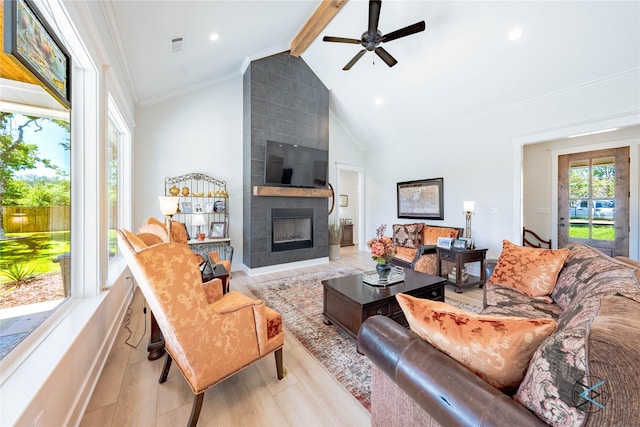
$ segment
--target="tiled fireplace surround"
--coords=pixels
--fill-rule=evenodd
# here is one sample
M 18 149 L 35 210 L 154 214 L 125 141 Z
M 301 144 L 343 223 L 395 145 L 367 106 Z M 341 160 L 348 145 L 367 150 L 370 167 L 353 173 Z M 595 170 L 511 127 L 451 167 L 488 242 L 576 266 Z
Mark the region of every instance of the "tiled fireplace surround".
M 264 186 L 265 151 L 266 141 L 270 140 L 328 150 L 329 124 L 329 92 L 302 59 L 290 56 L 287 51 L 279 54 L 251 62 L 243 77 L 243 234 L 243 262 L 249 270 L 295 262 L 319 259 L 328 257 L 328 202 L 326 198 L 312 197 L 270 197 L 253 195 L 253 186 Z M 312 247 L 273 251 L 272 214 L 283 209 L 310 209 L 312 213 Z

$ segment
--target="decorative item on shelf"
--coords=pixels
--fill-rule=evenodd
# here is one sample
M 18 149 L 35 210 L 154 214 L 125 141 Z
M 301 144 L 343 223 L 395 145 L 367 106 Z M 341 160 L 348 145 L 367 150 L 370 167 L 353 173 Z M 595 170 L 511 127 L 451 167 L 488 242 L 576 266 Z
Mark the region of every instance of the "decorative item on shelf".
M 225 211 L 225 204 L 224 200 L 216 200 L 214 203 L 213 207 L 213 211 L 219 213 L 221 213 Z
M 332 260 L 340 259 L 340 246 L 342 239 L 343 230 L 343 226 L 342 222 L 334 222 L 329 225 L 328 231 L 329 245 L 329 259 Z
M 463 201 L 464 214 L 466 219 L 465 238 L 471 239 L 471 217 L 474 213 L 475 203 L 474 201 Z M 470 240 L 471 246 L 469 249 L 473 249 L 473 240 Z
M 178 196 L 180 192 L 179 188 L 177 188 L 174 184 L 169 190 L 169 194 L 170 192 L 171 196 Z
M 372 259 L 378 263 L 376 267 L 379 277 L 380 283 L 384 283 L 388 281 L 388 277 L 391 270 L 389 263 L 396 253 L 396 248 L 390 237 L 384 235 L 387 226 L 383 224 L 376 229 L 376 237 L 368 241 L 367 246 L 371 249 Z
M 209 237 L 213 239 L 218 239 L 225 238 L 226 228 L 226 223 L 222 222 L 211 222 L 210 228 Z
M 195 192 L 191 194 L 193 195 L 191 196 L 196 197 L 202 197 L 204 196 L 204 192 Z
M 168 196 L 160 196 L 159 199 L 160 203 L 160 207 L 161 213 L 165 216 L 167 233 L 169 243 L 171 240 L 171 219 L 178 209 L 178 197 Z
M 195 214 L 193 218 L 192 224 L 193 226 L 197 226 L 197 239 L 201 241 L 205 240 L 205 233 L 201 233 L 201 226 L 206 225 L 207 223 L 204 217 L 204 215 L 200 214 Z
M 180 212 L 183 213 L 192 213 L 193 211 L 192 205 L 191 202 L 182 202 L 181 204 L 181 208 Z
M 190 191 L 188 187 L 184 186 L 182 189 L 182 194 L 185 198 L 186 197 L 190 194 Z

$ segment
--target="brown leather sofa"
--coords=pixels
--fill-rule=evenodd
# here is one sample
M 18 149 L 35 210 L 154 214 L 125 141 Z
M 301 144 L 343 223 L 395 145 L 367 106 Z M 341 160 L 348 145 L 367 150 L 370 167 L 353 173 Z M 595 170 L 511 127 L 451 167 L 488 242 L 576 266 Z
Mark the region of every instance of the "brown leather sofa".
M 358 347 L 372 362 L 371 414 L 372 426 L 512 426 L 562 425 L 598 426 L 607 425 L 638 425 L 637 414 L 640 407 L 640 346 L 640 265 L 635 261 L 622 258 L 614 259 L 584 245 L 571 244 L 569 257 L 559 275 L 550 304 L 534 300 L 514 290 L 490 283 L 485 286 L 485 307 L 482 313 L 526 317 L 552 317 L 558 321 L 558 329 L 543 342 L 533 356 L 519 390 L 512 397 L 498 390 L 447 355 L 434 347 L 409 330 L 382 316 L 374 316 L 366 320 L 358 333 Z M 587 376 L 604 380 L 603 387 L 591 396 L 599 405 L 582 400 L 579 404 L 581 385 Z M 534 401 L 522 402 L 522 396 L 533 397 Z M 576 374 L 576 368 L 584 369 L 583 374 Z

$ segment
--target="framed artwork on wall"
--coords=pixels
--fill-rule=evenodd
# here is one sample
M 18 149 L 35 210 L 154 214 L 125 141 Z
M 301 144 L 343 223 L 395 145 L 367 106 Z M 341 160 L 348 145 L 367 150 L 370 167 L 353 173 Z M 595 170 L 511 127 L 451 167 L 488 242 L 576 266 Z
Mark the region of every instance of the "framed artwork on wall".
M 408 218 L 444 220 L 443 193 L 443 178 L 435 178 L 413 181 L 401 182 L 397 183 L 397 214 L 398 218 Z
M 67 107 L 71 107 L 71 57 L 37 9 L 34 2 L 27 0 L 4 2 L 4 30 L 3 49 L 15 63 L 35 76 L 36 78 L 49 93 L 61 103 Z
M 339 206 L 342 207 L 348 207 L 348 195 L 339 195 Z

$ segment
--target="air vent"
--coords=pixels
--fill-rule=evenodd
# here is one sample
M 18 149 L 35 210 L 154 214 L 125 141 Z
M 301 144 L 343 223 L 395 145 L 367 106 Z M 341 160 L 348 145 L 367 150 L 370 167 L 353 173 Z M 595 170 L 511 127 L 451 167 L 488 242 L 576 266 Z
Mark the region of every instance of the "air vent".
M 177 53 L 182 51 L 183 49 L 183 41 L 184 41 L 183 37 L 176 37 L 171 39 L 171 52 L 173 53 Z

